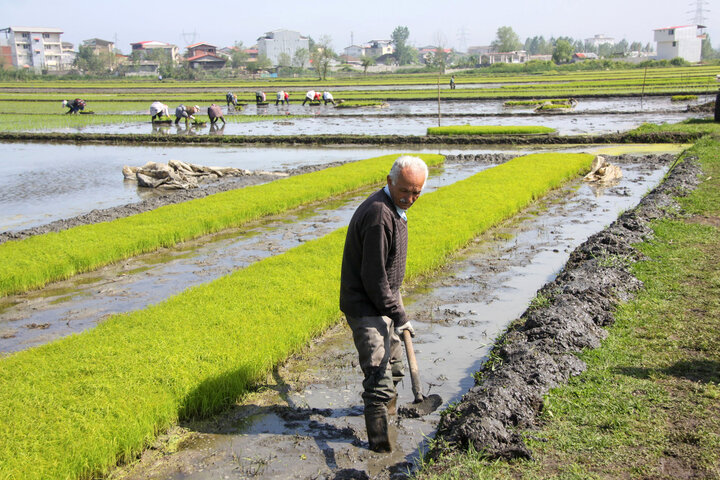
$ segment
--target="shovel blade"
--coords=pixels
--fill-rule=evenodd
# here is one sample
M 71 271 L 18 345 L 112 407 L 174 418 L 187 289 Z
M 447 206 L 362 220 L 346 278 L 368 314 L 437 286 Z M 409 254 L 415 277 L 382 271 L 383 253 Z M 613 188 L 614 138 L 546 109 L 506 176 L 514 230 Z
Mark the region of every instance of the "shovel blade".
M 415 402 L 399 407 L 398 412 L 399 416 L 406 418 L 418 418 L 431 413 L 438 409 L 442 403 L 442 399 L 438 394 L 433 394 L 423 398 L 423 400 L 419 402 Z

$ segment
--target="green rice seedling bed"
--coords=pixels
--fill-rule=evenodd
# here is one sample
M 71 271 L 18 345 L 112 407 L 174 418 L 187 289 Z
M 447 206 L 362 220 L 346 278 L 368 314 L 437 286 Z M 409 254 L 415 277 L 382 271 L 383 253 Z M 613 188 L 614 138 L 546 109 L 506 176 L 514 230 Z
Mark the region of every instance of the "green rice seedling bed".
M 175 205 L 169 205 L 147 212 L 98 224 L 80 226 L 59 232 L 40 235 L 0 244 L 0 297 L 25 291 L 143 253 L 232 227 L 311 202 L 324 200 L 344 192 L 382 181 L 396 155 L 389 155 L 329 168 L 319 171 L 278 180 L 269 183 L 221 193 Z M 444 156 L 427 154 L 422 156 L 430 166 L 442 163 Z
M 671 101 L 674 102 L 697 100 L 699 96 L 695 95 L 674 95 L 672 96 L 671 97 Z
M 348 108 L 371 107 L 379 108 L 383 107 L 387 107 L 388 105 L 387 103 L 379 100 L 351 100 L 345 101 L 336 105 L 336 108 Z
M 569 103 L 565 104 L 561 103 L 546 103 L 538 106 L 535 109 L 536 112 L 546 111 L 559 110 L 569 110 L 573 108 L 573 105 Z
M 272 368 L 340 318 L 337 304 L 341 259 L 346 229 L 344 228 L 202 286 L 192 288 L 161 303 L 133 313 L 113 316 L 92 330 L 0 359 L 0 479 L 90 478 L 107 473 L 117 462 L 130 460 L 158 434 L 178 420 L 209 415 L 226 407 L 264 378 Z M 553 188 L 588 171 L 593 156 L 585 154 L 548 154 L 523 156 L 421 197 L 411 211 L 407 277 L 410 282 L 437 269 L 456 251 L 492 225 L 510 217 Z M 381 167 L 386 174 L 390 156 Z
M 483 126 L 461 125 L 452 126 L 430 127 L 427 130 L 427 135 L 536 135 L 541 134 L 546 135 L 556 132 L 553 128 L 541 126 Z
M 563 98 L 561 99 L 543 99 L 521 100 L 511 100 L 504 102 L 504 106 L 508 107 L 521 106 L 528 106 L 541 105 L 546 103 L 561 104 L 565 104 L 570 102 L 570 98 Z

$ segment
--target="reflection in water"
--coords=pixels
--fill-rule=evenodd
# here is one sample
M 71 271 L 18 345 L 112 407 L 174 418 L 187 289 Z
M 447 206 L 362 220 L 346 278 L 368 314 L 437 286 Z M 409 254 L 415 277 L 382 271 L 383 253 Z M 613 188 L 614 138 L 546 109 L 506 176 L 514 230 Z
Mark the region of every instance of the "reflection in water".
M 223 135 L 226 123 L 223 123 L 220 127 L 216 124 L 211 124 L 210 127 L 210 131 L 209 133 L 213 135 Z

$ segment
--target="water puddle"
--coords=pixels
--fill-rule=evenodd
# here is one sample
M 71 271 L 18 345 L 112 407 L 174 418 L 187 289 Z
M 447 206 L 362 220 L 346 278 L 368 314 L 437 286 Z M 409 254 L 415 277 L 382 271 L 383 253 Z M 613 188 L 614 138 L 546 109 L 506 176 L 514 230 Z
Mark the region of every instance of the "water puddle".
M 250 477 L 257 478 L 365 478 L 341 476 L 365 472 L 371 478 L 389 478 L 407 471 L 424 445 L 425 439 L 433 433 L 439 417 L 437 412 L 419 419 L 398 418 L 394 422 L 395 452 L 385 456 L 367 451 L 361 396 L 361 376 L 349 330 L 341 324 L 308 350 L 277 370 L 262 388 L 239 405 L 208 421 L 183 424 L 174 433 L 184 439 L 176 453 L 160 455 L 149 452 L 136 464 L 116 472 L 113 478 L 152 478 L 197 479 Z M 617 185 L 600 190 L 578 181 L 565 186 L 523 213 L 518 219 L 502 225 L 477 239 L 447 268 L 426 285 L 419 285 L 405 296 L 408 312 L 418 332 L 414 342 L 425 393 L 439 393 L 447 404 L 458 399 L 473 384 L 472 373 L 478 369 L 497 335 L 526 309 L 538 288 L 555 276 L 575 247 L 616 219 L 619 213 L 636 205 L 641 197 L 661 180 L 668 165 L 631 163 L 619 163 L 625 175 Z M 408 378 L 400 386 L 400 404 L 413 400 Z

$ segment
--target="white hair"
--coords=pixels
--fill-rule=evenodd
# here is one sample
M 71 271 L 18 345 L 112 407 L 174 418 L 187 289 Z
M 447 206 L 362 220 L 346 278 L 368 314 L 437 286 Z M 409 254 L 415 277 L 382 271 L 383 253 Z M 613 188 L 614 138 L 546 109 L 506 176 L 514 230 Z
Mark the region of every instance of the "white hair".
M 390 171 L 389 176 L 393 184 L 397 182 L 401 173 L 405 168 L 409 168 L 421 170 L 424 174 L 425 180 L 426 181 L 428 177 L 428 168 L 424 161 L 417 156 L 404 155 L 397 158 L 393 164 Z

